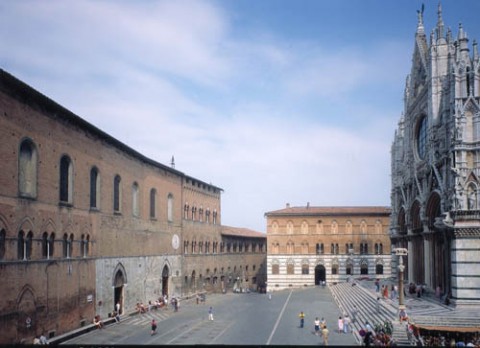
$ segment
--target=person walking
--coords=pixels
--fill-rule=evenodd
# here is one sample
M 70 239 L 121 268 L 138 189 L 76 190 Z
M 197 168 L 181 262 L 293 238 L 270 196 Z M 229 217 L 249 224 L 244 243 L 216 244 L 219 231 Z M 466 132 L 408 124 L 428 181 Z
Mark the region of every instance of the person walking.
M 298 317 L 299 317 L 300 321 L 300 328 L 303 328 L 304 326 L 304 320 L 305 316 L 303 311 L 301 311 Z
M 115 309 L 118 314 L 121 314 L 120 309 L 121 309 L 120 302 L 118 301 L 115 306 Z
M 211 307 L 210 306 L 208 312 L 209 316 L 209 320 L 212 321 L 214 320 L 213 315 L 213 308 Z
M 316 336 L 317 334 L 317 337 L 320 333 L 320 321 L 318 317 L 316 317 L 314 323 L 314 332 Z
M 328 346 L 328 338 L 329 332 L 326 325 L 325 325 L 323 329 L 322 328 L 322 332 L 323 344 L 326 346 Z
M 348 315 L 349 314 L 345 315 L 344 319 L 343 320 L 343 329 L 345 334 L 348 334 L 349 332 L 349 328 L 351 321 Z
M 151 324 L 151 335 L 152 335 L 156 334 L 157 324 L 155 320 L 156 319 L 152 319 Z
M 344 322 L 343 321 L 342 317 L 340 316 L 338 320 L 338 333 L 343 333 Z

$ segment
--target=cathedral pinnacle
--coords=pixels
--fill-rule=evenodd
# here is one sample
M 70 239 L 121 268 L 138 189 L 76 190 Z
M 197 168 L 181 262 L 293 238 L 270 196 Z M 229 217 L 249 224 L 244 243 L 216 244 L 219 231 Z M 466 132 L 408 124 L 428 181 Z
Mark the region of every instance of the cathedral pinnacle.
M 442 10 L 441 3 L 439 3 L 438 8 L 438 17 L 437 26 L 436 30 L 437 40 L 443 37 L 444 31 L 444 25 L 442 15 Z
M 422 6 L 421 10 L 417 10 L 418 21 L 417 26 L 417 34 L 425 34 L 424 30 L 423 17 L 424 8 L 424 4 L 422 4 Z

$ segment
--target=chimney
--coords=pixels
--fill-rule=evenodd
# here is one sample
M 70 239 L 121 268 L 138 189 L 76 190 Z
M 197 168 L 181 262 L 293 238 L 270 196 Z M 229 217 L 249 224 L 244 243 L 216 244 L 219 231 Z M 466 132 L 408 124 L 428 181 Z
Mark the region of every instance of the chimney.
M 290 203 L 286 203 L 286 208 L 290 208 Z

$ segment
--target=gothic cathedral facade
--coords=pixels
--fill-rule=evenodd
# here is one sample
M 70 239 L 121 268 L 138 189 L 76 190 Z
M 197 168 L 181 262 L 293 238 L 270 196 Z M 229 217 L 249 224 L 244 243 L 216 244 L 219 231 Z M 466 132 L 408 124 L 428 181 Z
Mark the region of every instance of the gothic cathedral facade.
M 404 96 L 404 111 L 395 134 L 391 150 L 391 167 L 392 179 L 391 202 L 392 211 L 391 224 L 392 248 L 408 248 L 404 277 L 410 282 L 424 284 L 431 289 L 440 289 L 444 296 L 450 296 L 451 302 L 457 306 L 480 303 L 480 211 L 478 197 L 480 166 L 480 60 L 475 39 L 470 50 L 467 35 L 461 24 L 455 39 L 450 29 L 445 31 L 440 4 L 436 27 L 427 38 L 423 21 L 423 11 L 418 13 L 418 17 L 411 71 L 406 80 Z

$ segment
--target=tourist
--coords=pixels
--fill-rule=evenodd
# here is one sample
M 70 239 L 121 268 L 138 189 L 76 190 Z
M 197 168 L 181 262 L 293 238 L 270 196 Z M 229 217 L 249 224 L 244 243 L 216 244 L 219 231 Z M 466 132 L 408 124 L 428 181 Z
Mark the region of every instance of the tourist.
M 303 328 L 304 326 L 304 320 L 305 316 L 303 312 L 302 310 L 298 316 L 300 320 L 300 328 Z
M 213 309 L 211 306 L 208 311 L 209 316 L 209 320 L 212 321 L 214 320 L 213 315 Z
M 351 321 L 348 315 L 349 314 L 345 315 L 344 319 L 343 320 L 343 329 L 345 334 L 348 334 L 349 332 L 349 328 Z
M 39 340 L 41 345 L 48 345 L 49 343 L 46 337 L 42 331 L 42 335 L 41 333 Z
M 94 318 L 94 323 L 98 329 L 102 329 L 104 325 L 99 315 L 96 315 Z
M 339 335 L 341 333 L 343 333 L 344 326 L 344 322 L 341 316 L 340 316 L 338 320 L 338 331 Z
M 316 316 L 314 323 L 314 329 L 315 335 L 319 335 L 320 329 L 320 320 Z
M 376 279 L 375 282 L 376 292 L 378 293 L 380 290 L 380 283 L 379 279 Z
M 155 320 L 156 319 L 152 319 L 151 324 L 151 335 L 152 335 L 156 334 L 157 324 Z
M 326 325 L 325 325 L 322 330 L 323 345 L 324 344 L 326 347 L 328 344 L 328 336 L 329 332 Z

